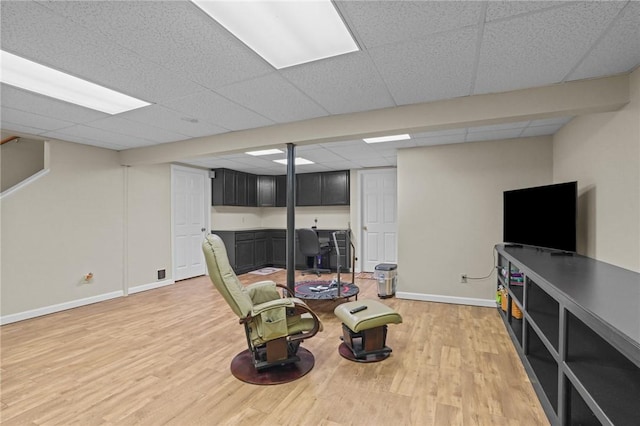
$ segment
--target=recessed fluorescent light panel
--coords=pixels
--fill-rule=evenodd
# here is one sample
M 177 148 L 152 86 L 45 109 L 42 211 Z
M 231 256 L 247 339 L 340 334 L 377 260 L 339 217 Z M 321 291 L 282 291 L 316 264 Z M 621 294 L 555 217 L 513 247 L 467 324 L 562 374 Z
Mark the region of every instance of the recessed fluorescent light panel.
M 256 156 L 262 156 L 266 155 L 279 154 L 283 153 L 283 151 L 279 149 L 269 149 L 265 150 L 261 150 L 246 152 L 245 153 L 249 155 Z
M 277 69 L 283 68 L 360 50 L 335 7 L 330 0 L 262 1 L 220 1 L 192 0 L 195 4 Z
M 1 66 L 0 81 L 6 84 L 92 109 L 111 114 L 116 114 L 150 105 L 149 103 L 81 79 L 20 57 L 1 50 Z
M 410 139 L 410 135 L 406 134 L 402 134 L 398 135 L 394 135 L 381 137 L 367 138 L 362 139 L 367 143 L 377 143 L 395 141 L 402 140 L 406 140 Z
M 315 163 L 311 161 L 300 157 L 296 157 L 295 160 L 295 165 L 304 165 L 313 164 Z M 273 160 L 274 162 L 286 165 L 288 161 L 286 160 L 288 159 L 282 159 L 280 160 Z

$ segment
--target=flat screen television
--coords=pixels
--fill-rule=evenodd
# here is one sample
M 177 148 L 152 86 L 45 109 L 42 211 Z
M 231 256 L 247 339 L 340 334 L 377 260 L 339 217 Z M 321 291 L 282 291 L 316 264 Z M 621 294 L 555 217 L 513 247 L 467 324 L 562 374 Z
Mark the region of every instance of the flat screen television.
M 577 202 L 577 181 L 520 189 L 505 191 L 503 198 L 503 239 L 505 243 L 528 245 L 570 252 L 576 252 Z

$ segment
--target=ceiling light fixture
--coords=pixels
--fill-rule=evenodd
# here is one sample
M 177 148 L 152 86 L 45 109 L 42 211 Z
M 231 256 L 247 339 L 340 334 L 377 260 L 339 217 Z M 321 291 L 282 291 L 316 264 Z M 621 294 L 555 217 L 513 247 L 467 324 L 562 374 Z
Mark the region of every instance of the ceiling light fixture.
M 279 149 L 267 149 L 265 150 L 261 150 L 245 152 L 246 154 L 254 156 L 262 156 L 266 155 L 279 154 L 283 153 L 283 151 Z
M 313 164 L 315 163 L 311 161 L 300 157 L 296 157 L 295 160 L 295 165 L 304 165 Z M 279 163 L 285 165 L 287 165 L 287 159 L 281 159 L 279 160 L 273 160 L 274 162 Z
M 200 8 L 277 69 L 283 68 L 360 50 L 331 0 L 297 1 L 221 1 L 191 0 Z
M 111 114 L 116 114 L 150 105 L 149 103 L 115 91 L 20 57 L 1 50 L 1 66 L 0 81 L 6 84 L 85 107 Z
M 398 134 L 400 135 L 395 135 L 379 137 L 369 138 L 364 138 L 363 140 L 367 143 L 377 143 L 395 141 L 402 140 L 406 140 L 410 139 L 410 135 L 406 134 Z

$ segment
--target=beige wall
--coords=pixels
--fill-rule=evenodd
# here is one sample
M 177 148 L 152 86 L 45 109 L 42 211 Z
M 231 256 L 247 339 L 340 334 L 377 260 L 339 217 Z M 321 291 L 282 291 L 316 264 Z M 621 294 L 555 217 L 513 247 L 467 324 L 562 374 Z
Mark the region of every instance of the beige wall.
M 0 146 L 0 156 L 1 160 L 0 175 L 0 192 L 3 192 L 36 173 L 44 169 L 45 155 L 45 142 L 41 140 L 22 138 L 6 143 Z
M 465 284 L 459 283 L 459 274 L 464 273 L 472 277 L 483 277 L 493 270 L 493 245 L 502 241 L 502 198 L 504 190 L 552 183 L 552 143 L 550 137 L 519 139 L 405 149 L 398 151 L 398 296 L 402 297 L 462 303 L 490 303 L 495 293 L 495 275 L 483 280 L 472 280 Z
M 5 316 L 86 299 L 92 301 L 123 290 L 123 168 L 119 163 L 117 152 L 109 150 L 52 140 L 50 144 L 50 172 L 42 178 L 2 199 L 2 228 L 1 316 Z M 92 283 L 83 283 L 83 276 L 91 271 L 94 275 Z
M 171 234 L 171 167 L 168 163 L 159 165 L 143 166 L 126 168 L 127 224 L 127 257 L 128 261 L 125 265 L 127 279 L 126 283 L 127 287 L 134 287 L 148 285 L 157 282 L 157 271 L 162 269 L 166 270 L 166 279 L 172 279 Z
M 1 317 L 3 323 L 10 322 L 124 295 L 131 289 L 144 289 L 157 284 L 157 269 L 166 269 L 167 280 L 171 281 L 172 265 L 171 250 L 170 165 L 160 165 L 126 168 L 121 166 L 116 151 L 60 141 L 50 141 L 49 174 L 3 198 L 1 204 Z M 90 271 L 95 277 L 88 283 L 83 279 Z
M 586 115 L 575 118 L 554 136 L 553 167 L 553 177 L 556 182 L 577 180 L 579 185 L 578 228 L 578 251 L 582 254 L 635 271 L 640 271 L 640 70 L 636 70 L 630 77 L 630 103 L 619 111 Z

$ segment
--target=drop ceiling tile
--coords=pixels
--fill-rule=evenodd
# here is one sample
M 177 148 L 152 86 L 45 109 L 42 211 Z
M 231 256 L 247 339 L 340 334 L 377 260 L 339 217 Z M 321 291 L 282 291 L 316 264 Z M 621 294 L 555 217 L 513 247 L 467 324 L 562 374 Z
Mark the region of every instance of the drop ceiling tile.
M 151 105 L 146 107 L 123 113 L 117 116 L 134 122 L 138 122 L 177 133 L 192 137 L 208 136 L 227 132 L 226 129 L 204 121 L 204 117 L 198 118 L 177 112 L 160 105 Z
M 588 50 L 591 44 L 597 40 L 618 12 L 622 2 L 582 2 L 571 4 L 560 8 L 546 9 L 538 13 L 519 16 L 509 20 L 485 23 L 474 94 L 505 91 L 551 84 L 560 82 L 578 62 Z
M 53 131 L 42 135 L 42 136 L 53 139 L 82 144 L 94 146 L 102 148 L 110 149 L 119 151 L 130 147 L 121 144 L 110 142 L 106 142 L 101 140 L 95 139 L 88 137 L 84 137 L 76 135 L 71 135 L 63 133 L 57 131 Z
M 198 85 L 183 78 L 178 74 L 168 71 L 157 63 L 148 60 L 117 44 L 101 33 L 78 24 L 55 13 L 38 3 L 31 1 L 1 1 L 1 26 L 0 31 L 3 49 L 20 56 L 71 74 L 152 103 L 195 92 L 202 89 Z M 71 6 L 92 4 L 101 2 L 68 2 Z M 38 29 L 28 31 L 25 28 Z
M 377 151 L 402 148 L 413 147 L 415 146 L 415 142 L 413 138 L 412 139 L 393 141 L 368 144 L 370 148 L 371 148 Z
M 381 157 L 392 157 L 396 155 L 397 149 L 401 149 L 403 148 L 390 147 L 389 148 L 383 149 L 376 149 L 376 154 Z M 415 147 L 415 143 L 414 143 L 410 146 L 405 146 L 408 147 Z
M 3 119 L 0 122 L 0 126 L 4 132 L 12 133 L 13 132 L 28 134 L 35 135 L 40 135 L 47 132 L 47 130 L 28 126 L 25 126 L 18 123 L 12 123 Z
M 127 120 L 118 116 L 113 116 L 104 119 L 96 120 L 86 125 L 92 128 L 106 130 L 121 135 L 121 137 L 127 137 L 132 136 L 137 138 L 146 140 L 148 144 L 154 143 L 164 143 L 188 139 L 187 136 L 144 124 L 139 122 L 135 122 Z
M 345 159 L 351 161 L 357 162 L 356 159 L 367 158 L 374 158 L 379 156 L 374 149 L 369 147 L 364 149 L 358 146 L 338 146 L 336 147 L 327 147 L 327 149 Z
M 47 130 L 55 130 L 65 128 L 74 125 L 74 123 L 29 112 L 14 109 L 2 106 L 0 115 L 3 122 L 5 121 L 28 127 Z
M 349 170 L 356 169 L 360 168 L 360 166 L 354 162 L 342 160 L 343 161 L 336 161 L 331 163 L 331 165 L 334 169 L 335 170 Z
M 313 161 L 316 163 L 328 163 L 340 161 L 344 161 L 344 158 L 327 149 L 317 149 L 299 154 L 302 155 L 309 160 Z
M 60 130 L 46 133 L 45 135 L 73 142 L 89 141 L 88 144 L 99 146 L 113 145 L 118 147 L 118 149 L 133 148 L 152 145 L 151 141 L 144 139 L 131 136 L 126 136 L 122 134 L 83 125 L 77 125 Z
M 109 114 L 83 107 L 28 91 L 17 88 L 6 84 L 2 84 L 0 97 L 3 105 L 9 105 L 14 109 L 25 111 L 35 114 L 78 124 L 102 118 L 109 116 Z
M 328 115 L 328 112 L 277 73 L 270 74 L 217 89 L 217 93 L 262 115 L 278 123 L 284 123 L 319 117 Z
M 477 24 L 482 6 L 481 2 L 445 2 L 423 1 L 386 1 L 354 2 L 344 1 L 339 2 L 339 6 L 351 28 L 356 33 L 358 40 L 368 48 L 426 38 L 432 34 Z
M 394 102 L 369 56 L 364 51 L 347 54 L 281 70 L 283 76 L 332 114 L 340 114 L 358 111 L 363 111 L 395 106 Z
M 191 2 L 181 1 L 163 1 L 159 2 L 139 1 L 103 1 L 99 2 L 47 2 L 48 7 L 80 24 L 106 35 L 119 45 L 147 59 L 206 87 L 215 88 L 273 71 L 270 65 Z M 132 28 L 136 29 L 133 37 Z
M 568 80 L 574 80 L 609 75 L 631 71 L 640 64 L 640 2 L 633 1 L 628 3 L 617 19 L 613 26 L 588 54 L 575 70 L 569 75 Z
M 396 167 L 397 165 L 397 155 L 392 157 L 387 157 L 385 158 L 389 165 L 390 166 Z
M 171 108 L 182 113 L 198 118 L 203 118 L 203 121 L 219 126 L 228 130 L 241 130 L 271 125 L 275 122 L 235 103 L 211 91 L 201 91 L 201 92 L 172 100 Z
M 486 20 L 487 22 L 499 19 L 509 18 L 518 15 L 539 11 L 543 9 L 570 4 L 565 1 L 489 1 L 487 3 Z
M 359 159 L 353 161 L 358 164 L 362 167 L 386 167 L 394 165 L 394 163 L 386 158 L 382 157 L 377 157 L 379 158 Z
M 397 45 L 387 46 L 371 49 L 370 54 L 397 104 L 401 105 L 452 98 L 469 95 L 473 73 L 474 53 L 476 49 L 477 30 L 473 28 L 458 31 L 435 35 L 426 40 Z M 405 59 L 412 58 L 411 62 Z

